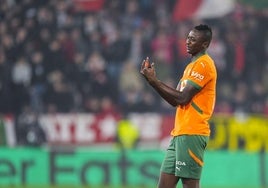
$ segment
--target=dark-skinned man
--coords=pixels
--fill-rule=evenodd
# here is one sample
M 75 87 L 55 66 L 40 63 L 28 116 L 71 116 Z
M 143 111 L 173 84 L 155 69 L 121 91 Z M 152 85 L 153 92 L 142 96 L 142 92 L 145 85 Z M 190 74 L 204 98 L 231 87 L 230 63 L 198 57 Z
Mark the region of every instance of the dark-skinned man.
M 162 163 L 160 176 L 158 184 L 158 188 L 175 188 L 180 179 L 184 188 L 199 188 L 201 173 L 204 162 L 204 153 L 210 134 L 209 120 L 213 113 L 216 95 L 216 89 L 217 71 L 213 60 L 206 52 L 212 39 L 212 29 L 207 25 L 201 25 L 203 24 L 196 26 L 189 32 L 186 41 L 186 45 L 187 53 L 191 55 L 191 60 L 185 69 L 183 74 L 176 88 L 173 88 L 158 80 L 154 66 L 154 63 L 148 64 L 149 58 L 145 59 L 142 64 L 140 72 L 152 87 L 163 99 L 176 108 L 175 122 L 173 130 L 171 132 L 172 139 L 167 149 L 166 155 Z

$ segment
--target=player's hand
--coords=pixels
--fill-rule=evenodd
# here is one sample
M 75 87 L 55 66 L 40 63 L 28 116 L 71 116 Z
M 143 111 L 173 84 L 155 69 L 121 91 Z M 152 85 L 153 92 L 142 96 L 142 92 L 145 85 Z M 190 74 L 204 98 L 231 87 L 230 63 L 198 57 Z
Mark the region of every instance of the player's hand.
M 149 60 L 149 57 L 148 57 L 144 60 L 143 61 L 141 67 L 140 72 L 147 80 L 148 81 L 152 80 L 156 78 L 155 68 L 154 67 L 154 63 L 151 64 Z
M 150 65 L 149 57 L 145 57 L 147 58 L 143 60 L 140 71 L 141 74 L 145 75 L 145 69 L 151 68 L 151 63 Z
M 149 59 L 149 57 L 148 57 L 144 60 L 143 61 L 141 67 L 141 71 L 142 73 L 143 69 L 148 68 L 152 67 L 151 66 Z

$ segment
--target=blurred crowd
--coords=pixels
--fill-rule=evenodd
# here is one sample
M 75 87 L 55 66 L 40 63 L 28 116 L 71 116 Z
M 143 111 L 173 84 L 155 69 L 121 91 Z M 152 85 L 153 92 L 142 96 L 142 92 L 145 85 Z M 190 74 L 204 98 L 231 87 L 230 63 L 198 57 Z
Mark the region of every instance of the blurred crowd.
M 82 112 L 97 113 L 102 111 L 139 112 L 174 113 L 173 109 L 165 102 L 148 86 L 139 73 L 140 63 L 148 56 L 155 64 L 159 79 L 172 86 L 176 86 L 184 68 L 190 60 L 185 48 L 186 35 L 193 26 L 201 22 L 211 24 L 214 33 L 214 37 L 208 52 L 214 59 L 218 70 L 218 80 L 216 113 L 234 113 L 239 112 L 268 114 L 268 11 L 260 11 L 237 2 L 235 11 L 223 17 L 204 20 L 193 19 L 177 22 L 172 21 L 172 12 L 176 0 L 106 0 L 102 9 L 97 11 L 77 11 L 73 0 L 0 0 L 0 114 L 22 114 L 30 110 L 40 113 L 61 113 Z

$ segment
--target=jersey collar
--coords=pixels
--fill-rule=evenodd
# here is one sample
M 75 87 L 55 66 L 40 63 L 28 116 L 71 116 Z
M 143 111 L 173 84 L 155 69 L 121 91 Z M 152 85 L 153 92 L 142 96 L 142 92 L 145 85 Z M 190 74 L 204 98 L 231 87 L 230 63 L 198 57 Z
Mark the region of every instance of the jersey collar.
M 195 61 L 200 57 L 208 53 L 206 51 L 202 51 L 200 52 L 194 56 L 192 57 L 191 61 L 194 62 Z

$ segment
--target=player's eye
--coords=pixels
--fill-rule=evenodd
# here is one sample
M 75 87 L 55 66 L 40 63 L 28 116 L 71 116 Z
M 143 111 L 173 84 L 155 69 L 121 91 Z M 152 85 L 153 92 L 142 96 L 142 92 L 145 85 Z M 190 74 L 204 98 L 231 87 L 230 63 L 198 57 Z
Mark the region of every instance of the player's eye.
M 194 37 L 188 36 L 187 39 L 188 40 L 192 42 L 196 41 L 196 39 Z

